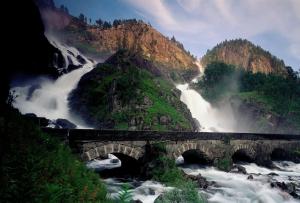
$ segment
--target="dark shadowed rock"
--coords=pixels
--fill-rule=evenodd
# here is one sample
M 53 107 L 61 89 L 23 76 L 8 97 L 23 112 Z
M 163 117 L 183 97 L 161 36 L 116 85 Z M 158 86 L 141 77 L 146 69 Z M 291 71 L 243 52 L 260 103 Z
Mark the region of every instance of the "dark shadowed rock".
M 76 55 L 78 56 L 76 57 L 79 63 L 84 64 L 86 64 L 87 63 L 85 59 L 80 55 Z
M 197 183 L 197 185 L 201 188 L 205 189 L 209 187 L 210 186 L 214 185 L 216 183 L 213 181 L 207 181 L 205 177 L 201 176 L 201 174 L 200 174 L 196 176 L 190 175 L 186 175 L 186 177 L 192 180 Z
M 56 127 L 59 128 L 74 129 L 76 128 L 76 125 L 66 119 L 57 119 L 55 123 Z
M 249 180 L 253 180 L 253 175 L 250 175 L 246 178 Z
M 271 182 L 270 185 L 273 188 L 278 188 L 288 193 L 295 198 L 300 198 L 300 197 L 297 193 L 296 185 L 293 183 L 277 182 Z
M 247 174 L 247 172 L 245 168 L 245 167 L 238 165 L 234 165 L 231 170 L 230 172 L 236 173 Z

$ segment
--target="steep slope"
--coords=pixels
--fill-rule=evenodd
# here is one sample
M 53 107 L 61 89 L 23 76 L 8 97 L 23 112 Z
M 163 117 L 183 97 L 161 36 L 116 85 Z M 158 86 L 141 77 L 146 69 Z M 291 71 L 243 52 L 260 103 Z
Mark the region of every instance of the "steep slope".
M 236 40 L 224 41 L 216 46 L 211 50 L 206 53 L 201 60 L 201 62 L 204 67 L 213 62 L 222 62 L 233 65 L 237 67 L 240 67 L 246 70 L 254 73 L 259 72 L 268 74 L 273 73 L 282 75 L 286 75 L 287 73 L 284 62 L 272 55 L 267 51 L 264 50 L 260 47 L 255 45 L 249 41 L 245 40 L 238 39 Z
M 160 77 L 154 76 L 156 70 L 155 66 L 138 55 L 123 50 L 118 52 L 103 64 L 99 64 L 95 69 L 83 76 L 79 83 L 78 88 L 72 92 L 69 99 L 71 107 L 90 124 L 98 128 L 141 130 L 191 130 L 195 129 L 194 122 L 187 108 L 179 99 L 180 94 L 173 85 Z
M 87 54 L 93 54 L 94 56 L 105 55 L 110 55 L 121 49 L 127 49 L 134 53 L 138 53 L 148 60 L 152 61 L 159 69 L 163 76 L 176 80 L 184 79 L 189 80 L 198 74 L 198 66 L 195 64 L 196 58 L 184 49 L 182 44 L 175 40 L 175 38 L 169 39 L 161 34 L 150 25 L 141 21 L 133 20 L 125 20 L 119 21 L 119 23 L 112 26 L 104 27 L 89 25 L 73 17 L 69 24 L 64 29 L 60 31 L 60 37 L 63 36 L 68 44 L 76 47 L 81 51 Z

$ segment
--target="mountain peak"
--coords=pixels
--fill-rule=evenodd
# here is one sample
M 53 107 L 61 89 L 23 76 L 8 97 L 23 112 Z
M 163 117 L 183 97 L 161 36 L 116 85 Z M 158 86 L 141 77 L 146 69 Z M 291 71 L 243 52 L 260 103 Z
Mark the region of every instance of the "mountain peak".
M 268 74 L 271 73 L 283 75 L 286 75 L 287 73 L 284 62 L 271 54 L 271 53 L 263 49 L 259 46 L 255 45 L 251 42 L 245 39 L 233 39 L 235 40 L 224 41 L 216 46 L 212 50 L 208 50 L 206 54 L 202 57 L 201 62 L 203 66 L 205 66 L 213 62 L 223 62 L 227 64 L 235 65 L 236 66 L 252 72 L 260 72 Z

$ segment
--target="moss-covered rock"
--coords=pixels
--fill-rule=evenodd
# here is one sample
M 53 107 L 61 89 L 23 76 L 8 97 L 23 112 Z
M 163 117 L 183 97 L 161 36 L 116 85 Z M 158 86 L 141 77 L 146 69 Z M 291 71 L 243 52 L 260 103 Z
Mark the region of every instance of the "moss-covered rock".
M 188 130 L 190 131 L 194 129 L 193 120 L 189 111 L 185 105 L 179 100 L 180 94 L 173 84 L 166 80 L 162 79 L 159 71 L 152 63 L 140 56 L 124 50 L 121 50 L 102 64 L 99 64 L 94 70 L 83 76 L 79 83 L 78 88 L 73 91 L 70 96 L 70 104 L 72 109 L 86 120 L 91 125 L 97 128 L 118 129 L 141 130 Z

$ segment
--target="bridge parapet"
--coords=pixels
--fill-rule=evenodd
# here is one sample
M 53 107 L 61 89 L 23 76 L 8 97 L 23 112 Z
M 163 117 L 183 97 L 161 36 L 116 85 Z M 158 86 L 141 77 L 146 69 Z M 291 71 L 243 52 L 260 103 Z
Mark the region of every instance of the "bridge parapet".
M 300 149 L 300 135 L 264 134 L 236 133 L 219 133 L 197 132 L 169 132 L 147 131 L 126 131 L 104 130 L 96 130 L 74 129 L 70 130 L 64 129 L 56 129 L 44 128 L 43 131 L 67 141 L 72 149 L 78 153 L 80 153 L 83 160 L 91 160 L 100 157 L 104 157 L 110 153 L 121 153 L 136 159 L 140 159 L 146 155 L 146 146 L 159 142 L 164 142 L 166 146 L 168 156 L 176 159 L 185 152 L 191 150 L 195 150 L 200 152 L 205 155 L 208 159 L 213 160 L 222 158 L 225 154 L 230 156 L 239 151 L 245 152 L 251 159 L 260 160 L 259 163 L 263 163 L 265 160 L 269 160 L 270 156 L 274 149 L 291 150 Z

